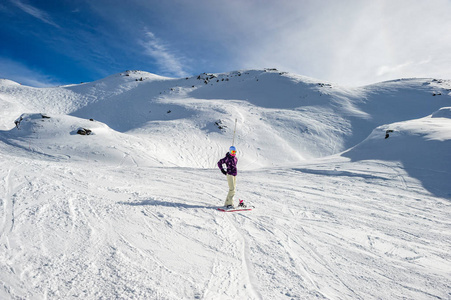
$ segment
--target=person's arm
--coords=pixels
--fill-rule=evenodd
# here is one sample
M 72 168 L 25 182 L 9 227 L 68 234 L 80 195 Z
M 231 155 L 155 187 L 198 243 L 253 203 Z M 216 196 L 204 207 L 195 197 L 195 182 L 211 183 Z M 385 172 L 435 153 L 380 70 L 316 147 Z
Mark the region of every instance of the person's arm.
M 217 166 L 218 164 L 218 167 L 224 175 L 228 175 L 227 174 L 226 170 L 224 170 L 223 165 L 225 162 L 225 158 L 224 158 L 220 160 L 219 159 Z

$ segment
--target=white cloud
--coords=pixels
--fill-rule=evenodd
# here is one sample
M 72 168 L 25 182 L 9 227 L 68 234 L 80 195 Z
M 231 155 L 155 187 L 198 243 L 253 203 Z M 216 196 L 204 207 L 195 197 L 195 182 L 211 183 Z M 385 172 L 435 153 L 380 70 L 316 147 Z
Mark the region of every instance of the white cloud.
M 349 0 L 338 1 L 326 0 L 324 1 L 281 1 L 274 5 L 265 5 L 261 2 L 253 1 L 251 5 L 243 5 L 237 9 L 237 2 L 231 1 L 233 5 L 223 8 L 224 15 L 234 15 L 223 24 L 224 30 L 219 34 L 228 38 L 228 50 L 233 52 L 235 59 L 234 65 L 245 67 L 277 67 L 283 70 L 349 85 L 359 85 L 403 77 L 440 77 L 451 78 L 451 18 L 451 2 L 447 0 L 431 0 L 427 1 L 415 0 L 381 0 L 371 1 Z M 214 20 L 205 19 L 205 23 L 211 24 Z
M 145 31 L 145 39 L 140 41 L 140 44 L 145 48 L 145 54 L 151 57 L 155 60 L 157 65 L 160 67 L 161 71 L 171 76 L 176 76 L 183 77 L 189 75 L 184 71 L 184 67 L 181 61 L 181 59 L 171 52 L 165 44 L 150 31 Z
M 35 7 L 31 5 L 25 3 L 20 0 L 12 0 L 13 5 L 14 4 L 23 11 L 40 20 L 46 23 L 55 27 L 60 28 L 60 26 L 54 22 L 51 18 L 46 12 Z
M 55 82 L 51 77 L 39 71 L 34 70 L 23 64 L 9 59 L 0 57 L 0 78 L 9 79 L 24 85 L 36 87 L 47 87 L 59 85 L 59 83 Z

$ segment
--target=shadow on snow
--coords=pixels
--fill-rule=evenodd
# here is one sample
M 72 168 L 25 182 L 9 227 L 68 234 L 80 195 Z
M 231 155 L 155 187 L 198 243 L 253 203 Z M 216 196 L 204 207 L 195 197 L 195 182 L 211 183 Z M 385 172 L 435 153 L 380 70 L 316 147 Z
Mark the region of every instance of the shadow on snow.
M 119 204 L 133 206 L 156 206 L 173 207 L 177 208 L 194 209 L 216 209 L 220 206 L 195 205 L 185 203 L 163 201 L 151 199 L 147 199 L 147 200 L 136 201 L 132 202 L 118 202 Z

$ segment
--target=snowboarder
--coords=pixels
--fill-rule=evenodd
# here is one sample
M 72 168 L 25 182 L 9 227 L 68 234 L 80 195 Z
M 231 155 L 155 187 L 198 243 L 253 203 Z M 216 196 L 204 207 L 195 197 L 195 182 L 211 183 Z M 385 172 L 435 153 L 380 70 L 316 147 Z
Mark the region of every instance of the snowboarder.
M 237 165 L 236 148 L 233 146 L 231 146 L 225 157 L 219 160 L 217 164 L 222 173 L 227 176 L 227 178 L 229 189 L 226 200 L 224 206 L 227 208 L 234 208 L 233 202 L 233 198 L 236 192 L 236 187 Z M 225 171 L 223 167 L 224 163 L 227 166 Z

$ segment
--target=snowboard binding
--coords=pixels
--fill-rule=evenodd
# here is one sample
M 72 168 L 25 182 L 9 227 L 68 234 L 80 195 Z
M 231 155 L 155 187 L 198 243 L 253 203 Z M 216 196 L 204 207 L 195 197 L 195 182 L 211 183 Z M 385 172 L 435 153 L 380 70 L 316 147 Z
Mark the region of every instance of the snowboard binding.
M 246 205 L 244 204 L 244 200 L 239 200 L 239 202 L 238 207 L 242 208 L 246 208 Z

